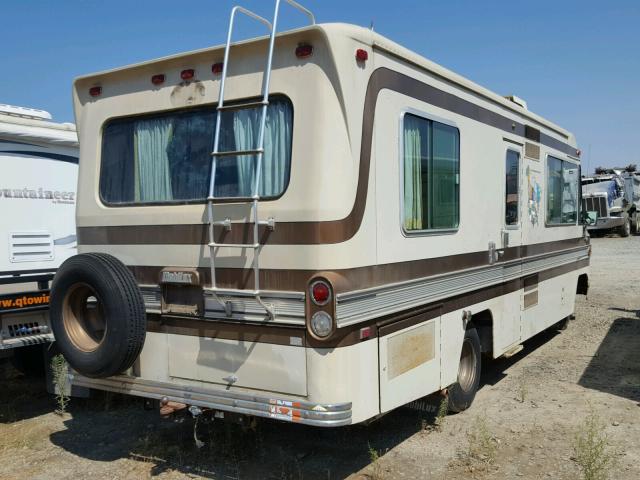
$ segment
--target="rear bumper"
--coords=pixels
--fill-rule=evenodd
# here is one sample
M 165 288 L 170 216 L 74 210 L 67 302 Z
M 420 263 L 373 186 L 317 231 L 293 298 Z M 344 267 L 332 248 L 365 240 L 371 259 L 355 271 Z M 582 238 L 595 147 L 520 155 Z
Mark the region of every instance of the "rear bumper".
M 6 350 L 23 347 L 41 344 L 45 344 L 53 342 L 54 340 L 53 334 L 42 334 L 38 335 L 34 335 L 25 337 L 10 338 L 4 339 L 0 339 L 0 350 Z
M 250 394 L 250 393 L 208 388 L 194 387 L 182 384 L 151 381 L 125 375 L 103 379 L 91 379 L 75 374 L 72 381 L 73 385 L 160 400 L 164 398 L 170 401 L 211 409 L 321 427 L 334 427 L 352 424 L 352 404 L 348 402 L 336 404 L 317 404 L 304 401 Z
M 624 225 L 626 218 L 624 217 L 599 217 L 594 225 L 591 225 L 586 228 L 589 230 L 606 230 L 620 227 Z

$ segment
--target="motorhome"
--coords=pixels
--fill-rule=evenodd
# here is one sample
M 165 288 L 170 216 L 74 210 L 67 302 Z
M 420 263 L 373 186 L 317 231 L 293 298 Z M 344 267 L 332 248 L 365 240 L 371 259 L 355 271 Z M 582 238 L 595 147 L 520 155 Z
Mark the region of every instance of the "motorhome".
M 66 261 L 55 277 L 52 293 L 52 318 L 57 341 L 74 372 L 73 384 L 159 400 L 162 405 L 214 410 L 218 416 L 242 414 L 326 427 L 361 423 L 428 394 L 446 390 L 451 411 L 461 411 L 470 406 L 479 385 L 482 357 L 496 358 L 516 352 L 525 340 L 573 315 L 576 295 L 587 291 L 590 244 L 579 217 L 580 155 L 573 134 L 526 109 L 523 103 L 497 95 L 368 29 L 342 24 L 316 24 L 312 14 L 293 1 L 286 2 L 307 14 L 312 25 L 278 34 L 279 0 L 272 21 L 240 8 L 233 9 L 227 44 L 77 78 L 74 84 L 74 102 L 80 141 L 80 171 L 77 212 L 79 255 Z M 237 43 L 232 35 L 234 20 L 243 13 L 261 21 L 269 35 Z
M 75 203 L 78 163 L 78 143 L 74 124 L 52 122 L 51 114 L 41 110 L 0 104 L 0 214 L 2 218 L 0 227 L 0 354 L 13 356 L 16 364 L 23 368 L 43 368 L 42 347 L 53 340 L 48 318 L 49 291 L 50 283 L 59 265 L 68 258 L 76 254 Z

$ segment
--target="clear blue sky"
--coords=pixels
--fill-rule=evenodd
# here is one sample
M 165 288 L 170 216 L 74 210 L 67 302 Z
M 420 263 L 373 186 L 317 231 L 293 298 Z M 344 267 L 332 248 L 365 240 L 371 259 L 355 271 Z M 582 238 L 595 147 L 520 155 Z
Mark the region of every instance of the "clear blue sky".
M 513 93 L 527 100 L 530 109 L 574 132 L 584 152 L 583 158 L 587 166 L 640 163 L 640 149 L 637 145 L 640 131 L 640 0 L 591 1 L 541 0 L 535 1 L 421 0 L 301 0 L 316 13 L 319 22 L 347 22 L 367 26 L 373 22 L 377 31 L 431 59 L 501 94 Z M 237 2 L 225 0 L 190 1 L 142 0 L 27 0 L 15 1 L 5 0 L 0 7 L 0 46 L 0 102 L 49 110 L 57 121 L 73 121 L 70 93 L 73 78 L 80 75 L 170 54 L 222 43 L 225 36 L 229 11 Z M 271 17 L 273 4 L 271 0 L 243 0 L 242 4 Z M 293 26 L 303 19 L 287 8 L 282 27 Z M 250 28 L 237 33 L 252 33 Z

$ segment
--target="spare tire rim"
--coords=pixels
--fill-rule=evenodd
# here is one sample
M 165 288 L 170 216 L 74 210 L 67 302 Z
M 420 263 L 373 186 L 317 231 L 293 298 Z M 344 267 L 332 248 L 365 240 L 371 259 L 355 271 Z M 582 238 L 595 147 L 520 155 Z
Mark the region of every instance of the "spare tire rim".
M 104 339 L 107 327 L 103 310 L 99 297 L 92 287 L 84 283 L 76 283 L 69 288 L 64 298 L 62 313 L 64 327 L 67 335 L 76 348 L 84 352 L 93 352 L 98 348 Z
M 465 338 L 463 343 L 458 376 L 458 383 L 465 392 L 472 391 L 476 378 L 476 367 L 477 361 L 475 352 L 471 340 Z

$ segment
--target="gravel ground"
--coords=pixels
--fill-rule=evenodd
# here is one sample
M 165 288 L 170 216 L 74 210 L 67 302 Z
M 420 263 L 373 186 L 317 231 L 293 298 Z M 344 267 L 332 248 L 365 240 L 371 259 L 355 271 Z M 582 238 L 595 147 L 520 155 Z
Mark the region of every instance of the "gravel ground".
M 132 479 L 156 477 L 164 479 L 206 478 L 219 479 L 376 479 L 419 478 L 430 479 L 473 478 L 580 479 L 579 456 L 574 449 L 577 434 L 586 433 L 585 420 L 593 417 L 596 426 L 590 430 L 596 438 L 604 439 L 604 456 L 591 455 L 592 459 L 605 458 L 610 461 L 605 470 L 610 479 L 635 480 L 640 477 L 640 345 L 640 237 L 612 237 L 593 240 L 591 290 L 588 298 L 578 297 L 575 319 L 564 332 L 548 331 L 527 342 L 521 354 L 485 365 L 481 388 L 470 411 L 435 421 L 439 398 L 430 398 L 411 407 L 401 408 L 370 425 L 328 430 L 262 421 L 252 428 L 202 421 L 198 426 L 198 437 L 206 443 L 202 449 L 195 448 L 193 422 L 186 418 L 171 421 L 160 419 L 156 411 L 144 411 L 137 399 L 97 393 L 90 399 L 74 399 L 65 415 L 54 414 L 55 402 L 46 392 L 42 381 L 24 378 L 4 362 L 0 367 L 3 388 L 0 392 L 0 479 Z

